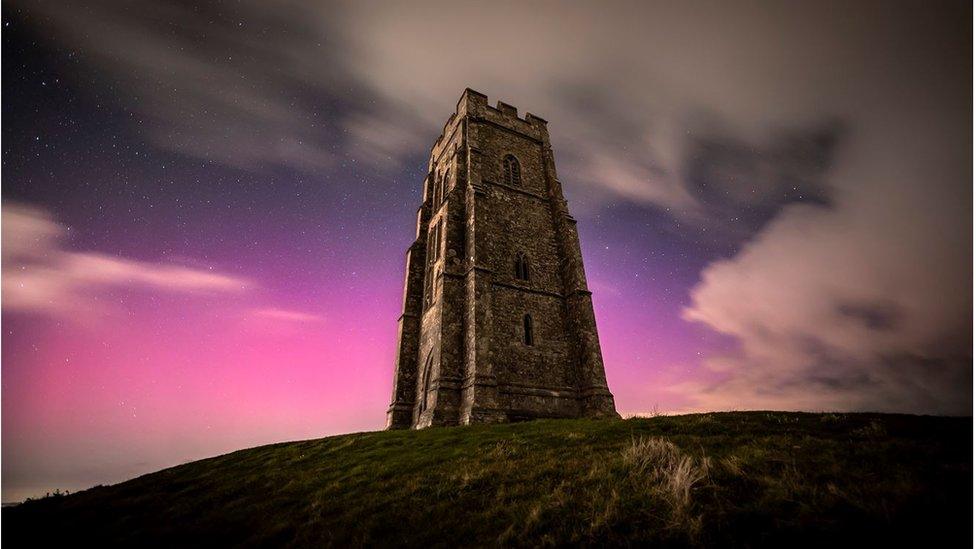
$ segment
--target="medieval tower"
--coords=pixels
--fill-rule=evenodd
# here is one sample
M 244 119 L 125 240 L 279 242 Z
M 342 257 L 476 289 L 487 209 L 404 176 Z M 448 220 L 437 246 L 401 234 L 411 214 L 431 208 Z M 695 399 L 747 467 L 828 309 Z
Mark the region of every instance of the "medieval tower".
M 417 218 L 416 239 L 407 251 L 403 310 L 400 318 L 392 404 L 388 412 L 387 428 L 415 428 L 539 418 L 617 417 L 613 397 L 608 389 L 591 300 L 586 281 L 575 220 L 570 215 L 557 177 L 546 121 L 529 113 L 520 119 L 516 108 L 501 102 L 489 107 L 486 96 L 467 88 L 432 149 Z

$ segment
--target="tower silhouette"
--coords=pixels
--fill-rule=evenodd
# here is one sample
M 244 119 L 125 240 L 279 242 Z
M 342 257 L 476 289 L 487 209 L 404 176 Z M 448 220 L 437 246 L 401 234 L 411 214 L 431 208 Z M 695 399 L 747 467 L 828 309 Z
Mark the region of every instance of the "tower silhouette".
M 501 102 L 491 108 L 485 95 L 466 88 L 431 152 L 417 223 L 416 239 L 407 252 L 403 309 L 399 324 L 393 395 L 386 426 L 392 429 L 559 417 L 617 417 L 613 397 L 608 389 L 591 299 L 585 277 L 576 223 L 569 213 L 556 172 L 546 121 L 529 113 L 520 119 L 516 108 Z

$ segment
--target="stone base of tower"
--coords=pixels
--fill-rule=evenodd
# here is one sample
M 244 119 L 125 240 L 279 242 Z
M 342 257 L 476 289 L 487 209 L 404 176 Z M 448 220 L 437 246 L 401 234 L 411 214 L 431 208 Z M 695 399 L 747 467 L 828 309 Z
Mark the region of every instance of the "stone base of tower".
M 509 421 L 508 415 L 502 410 L 478 407 L 474 407 L 470 410 L 461 416 L 461 425 L 500 423 Z
M 501 407 L 489 407 L 480 405 L 476 402 L 459 410 L 453 406 L 432 408 L 420 413 L 414 421 L 413 410 L 400 407 L 392 407 L 388 413 L 387 429 L 424 429 L 430 427 L 483 424 L 489 424 L 538 419 L 570 419 L 583 418 L 600 419 L 621 418 L 616 411 L 613 396 L 605 389 L 601 391 L 592 391 L 585 396 L 556 398 L 549 397 L 545 405 L 527 406 L 524 399 L 516 403 L 507 395 L 502 400 Z
M 595 388 L 584 391 L 580 398 L 582 416 L 590 418 L 618 418 L 622 417 L 617 413 L 613 396 L 607 388 L 602 387 L 600 388 Z
M 420 413 L 412 428 L 417 429 L 422 429 L 430 427 L 455 426 L 458 425 L 458 410 L 452 403 L 439 405 Z
M 469 379 L 462 388 L 461 405 L 459 424 L 466 425 L 505 422 L 509 419 L 505 411 L 498 407 L 498 387 L 493 375 L 483 376 L 478 380 Z
M 388 408 L 386 430 L 406 429 L 410 429 L 412 425 L 413 414 L 412 406 L 405 404 L 393 404 Z

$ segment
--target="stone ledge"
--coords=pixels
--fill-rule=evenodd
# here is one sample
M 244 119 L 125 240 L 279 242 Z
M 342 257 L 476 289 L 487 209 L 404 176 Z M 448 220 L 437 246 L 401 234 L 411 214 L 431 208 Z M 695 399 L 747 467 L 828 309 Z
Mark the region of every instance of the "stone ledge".
M 502 183 L 492 181 L 482 178 L 482 182 L 491 186 L 504 189 L 532 197 L 544 202 L 551 202 L 550 198 L 522 189 Z
M 545 290 L 520 286 L 499 281 L 492 280 L 492 285 L 520 291 L 523 291 L 535 294 L 561 299 L 565 299 L 565 296 L 562 294 Z
M 549 388 L 541 386 L 533 386 L 521 384 L 498 384 L 498 390 L 500 393 L 511 394 L 516 394 L 554 398 L 579 399 L 579 392 L 569 387 L 561 388 Z

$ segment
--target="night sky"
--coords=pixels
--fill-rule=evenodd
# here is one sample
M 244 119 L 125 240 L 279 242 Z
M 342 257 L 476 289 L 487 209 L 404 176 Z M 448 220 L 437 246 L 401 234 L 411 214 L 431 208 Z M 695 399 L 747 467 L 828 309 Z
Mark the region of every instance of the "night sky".
M 863 410 L 969 415 L 972 407 L 972 12 L 966 2 L 854 2 L 345 3 L 249 2 L 5 2 L 2 15 L 2 321 L 2 501 L 121 480 L 167 466 L 254 445 L 382 428 L 389 401 L 406 250 L 411 242 L 429 149 L 466 86 L 547 118 L 570 211 L 576 216 L 611 389 L 622 414 L 734 409 Z

